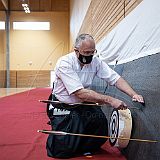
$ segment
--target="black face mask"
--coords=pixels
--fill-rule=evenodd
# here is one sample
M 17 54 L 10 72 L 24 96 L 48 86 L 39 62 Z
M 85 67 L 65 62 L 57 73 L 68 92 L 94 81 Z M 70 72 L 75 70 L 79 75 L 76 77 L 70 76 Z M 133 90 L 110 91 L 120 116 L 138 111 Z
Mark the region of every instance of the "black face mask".
M 83 64 L 87 64 L 91 63 L 93 56 L 94 55 L 87 56 L 81 55 L 79 52 L 79 58 L 78 56 L 79 61 Z

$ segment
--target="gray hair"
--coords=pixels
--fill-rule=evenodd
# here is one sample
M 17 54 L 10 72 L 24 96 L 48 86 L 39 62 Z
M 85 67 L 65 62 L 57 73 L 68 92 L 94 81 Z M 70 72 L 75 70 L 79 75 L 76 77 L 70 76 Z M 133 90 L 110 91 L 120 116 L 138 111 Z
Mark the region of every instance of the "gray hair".
M 80 34 L 76 39 L 74 47 L 77 48 L 79 48 L 82 42 L 83 41 L 87 39 L 94 40 L 94 38 L 89 34 Z

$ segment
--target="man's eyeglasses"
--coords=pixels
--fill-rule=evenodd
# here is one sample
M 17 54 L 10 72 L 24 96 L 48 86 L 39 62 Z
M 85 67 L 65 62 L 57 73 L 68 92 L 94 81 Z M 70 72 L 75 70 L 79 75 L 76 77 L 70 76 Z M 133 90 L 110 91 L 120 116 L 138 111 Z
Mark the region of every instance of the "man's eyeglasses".
M 93 55 L 98 52 L 97 51 L 96 49 L 94 50 L 89 50 L 91 51 L 87 50 L 89 51 L 81 50 L 81 51 L 77 49 L 74 51 L 78 51 L 79 53 L 83 53 L 85 55 L 92 54 Z

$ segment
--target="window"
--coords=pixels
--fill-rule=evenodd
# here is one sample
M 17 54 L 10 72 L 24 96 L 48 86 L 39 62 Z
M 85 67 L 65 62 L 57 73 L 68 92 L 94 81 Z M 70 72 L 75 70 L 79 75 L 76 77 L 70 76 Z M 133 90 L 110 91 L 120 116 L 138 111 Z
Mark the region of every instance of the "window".
M 13 29 L 16 30 L 50 30 L 50 22 L 13 22 Z
M 5 30 L 5 22 L 4 21 L 0 21 L 0 30 Z

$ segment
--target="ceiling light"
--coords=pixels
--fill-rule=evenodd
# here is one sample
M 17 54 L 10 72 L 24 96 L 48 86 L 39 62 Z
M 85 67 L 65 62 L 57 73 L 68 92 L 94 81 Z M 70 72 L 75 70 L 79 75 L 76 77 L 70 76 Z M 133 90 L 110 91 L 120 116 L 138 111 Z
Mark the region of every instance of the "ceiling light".
M 26 13 L 30 13 L 29 5 L 27 3 L 23 3 L 22 6 L 25 12 Z
M 50 30 L 50 22 L 13 22 L 13 29 L 16 30 Z
M 28 4 L 22 4 L 22 7 L 28 7 Z
M 5 30 L 5 22 L 4 21 L 0 21 L 0 30 Z

